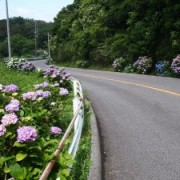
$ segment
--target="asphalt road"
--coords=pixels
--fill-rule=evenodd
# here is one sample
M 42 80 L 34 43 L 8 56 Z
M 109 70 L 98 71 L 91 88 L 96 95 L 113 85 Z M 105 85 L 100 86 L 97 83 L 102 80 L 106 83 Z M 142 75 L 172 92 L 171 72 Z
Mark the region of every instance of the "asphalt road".
M 80 80 L 84 88 L 87 92 L 89 98 L 92 102 L 92 106 L 97 117 L 100 131 L 103 162 L 103 180 L 180 180 L 180 79 L 176 79 L 139 75 L 108 72 L 86 70 L 74 69 L 67 69 L 72 75 Z

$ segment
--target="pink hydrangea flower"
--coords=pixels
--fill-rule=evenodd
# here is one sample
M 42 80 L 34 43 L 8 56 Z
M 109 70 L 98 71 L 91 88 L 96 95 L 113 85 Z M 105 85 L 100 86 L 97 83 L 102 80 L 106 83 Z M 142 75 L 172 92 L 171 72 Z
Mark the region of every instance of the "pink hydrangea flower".
M 3 90 L 1 91 L 6 92 L 17 92 L 18 91 L 18 87 L 14 84 L 10 84 L 10 85 L 3 86 Z
M 2 136 L 6 133 L 6 129 L 4 125 L 2 124 L 0 124 L 0 136 Z
M 63 96 L 67 96 L 69 93 L 69 91 L 65 88 L 60 88 L 60 90 L 59 94 Z
M 2 117 L 1 121 L 4 126 L 6 126 L 12 124 L 16 124 L 17 123 L 19 119 L 18 118 L 14 113 L 10 114 L 7 114 Z
M 43 91 L 41 90 L 37 90 L 36 92 L 37 96 L 42 96 L 43 95 Z
M 36 100 L 37 96 L 37 93 L 35 92 L 28 92 L 23 94 L 22 93 L 23 100 Z
M 5 108 L 6 112 L 12 113 L 15 112 L 19 111 L 19 106 L 15 104 L 9 103 L 11 104 L 6 105 Z
M 13 99 L 9 102 L 16 105 L 20 105 L 20 101 L 16 99 Z
M 17 131 L 17 141 L 21 143 L 32 141 L 35 141 L 37 138 L 37 133 L 36 129 L 30 126 L 21 126 L 23 127 L 19 127 Z
M 44 83 L 34 85 L 35 89 L 44 88 L 48 87 L 49 85 L 49 83 L 48 82 L 44 82 Z
M 47 97 L 51 96 L 51 93 L 48 91 L 44 91 L 42 94 L 43 99 L 44 98 L 49 98 Z
M 62 134 L 62 130 L 58 127 L 56 126 L 52 126 L 50 129 L 51 134 Z
M 12 99 L 9 104 L 5 106 L 5 110 L 10 113 L 12 113 L 18 111 L 19 111 L 19 107 L 20 103 L 17 99 Z

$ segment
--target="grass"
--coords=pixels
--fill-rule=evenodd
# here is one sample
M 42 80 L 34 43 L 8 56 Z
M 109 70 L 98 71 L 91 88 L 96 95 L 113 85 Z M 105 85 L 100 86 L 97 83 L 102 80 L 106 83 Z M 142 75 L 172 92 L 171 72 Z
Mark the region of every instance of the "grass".
M 33 90 L 33 85 L 35 84 L 42 83 L 44 81 L 43 77 L 39 77 L 36 73 L 25 74 L 24 72 L 17 72 L 16 70 L 8 69 L 4 63 L 0 62 L 0 84 L 6 85 L 11 84 L 16 84 L 20 89 L 20 90 L 24 92 L 28 90 Z

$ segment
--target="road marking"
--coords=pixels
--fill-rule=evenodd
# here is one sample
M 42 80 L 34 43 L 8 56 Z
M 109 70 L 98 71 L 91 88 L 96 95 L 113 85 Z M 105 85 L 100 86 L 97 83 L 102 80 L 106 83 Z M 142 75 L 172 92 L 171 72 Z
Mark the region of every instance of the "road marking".
M 127 84 L 141 87 L 148 89 L 151 89 L 152 90 L 161 92 L 169 94 L 176 96 L 180 96 L 180 93 L 178 93 L 171 91 L 163 89 L 150 86 L 142 84 L 135 83 L 127 81 L 119 80 L 108 78 L 96 76 L 86 74 L 76 73 L 72 73 L 74 74 L 83 76 L 90 77 L 98 79 L 107 80 L 115 82 Z

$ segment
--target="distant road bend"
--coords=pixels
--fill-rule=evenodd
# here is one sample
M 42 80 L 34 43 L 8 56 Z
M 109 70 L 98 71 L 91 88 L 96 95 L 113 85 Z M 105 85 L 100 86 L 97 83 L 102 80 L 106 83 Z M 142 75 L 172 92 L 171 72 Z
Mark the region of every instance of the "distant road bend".
M 97 71 L 76 69 L 69 68 L 66 70 L 82 82 L 83 87 L 87 90 L 89 99 L 92 101 L 92 105 L 98 120 L 101 137 L 101 141 L 103 161 L 103 180 L 180 180 L 180 79 L 165 78 L 159 77 L 139 75 Z M 36 62 L 39 67 L 43 65 Z

